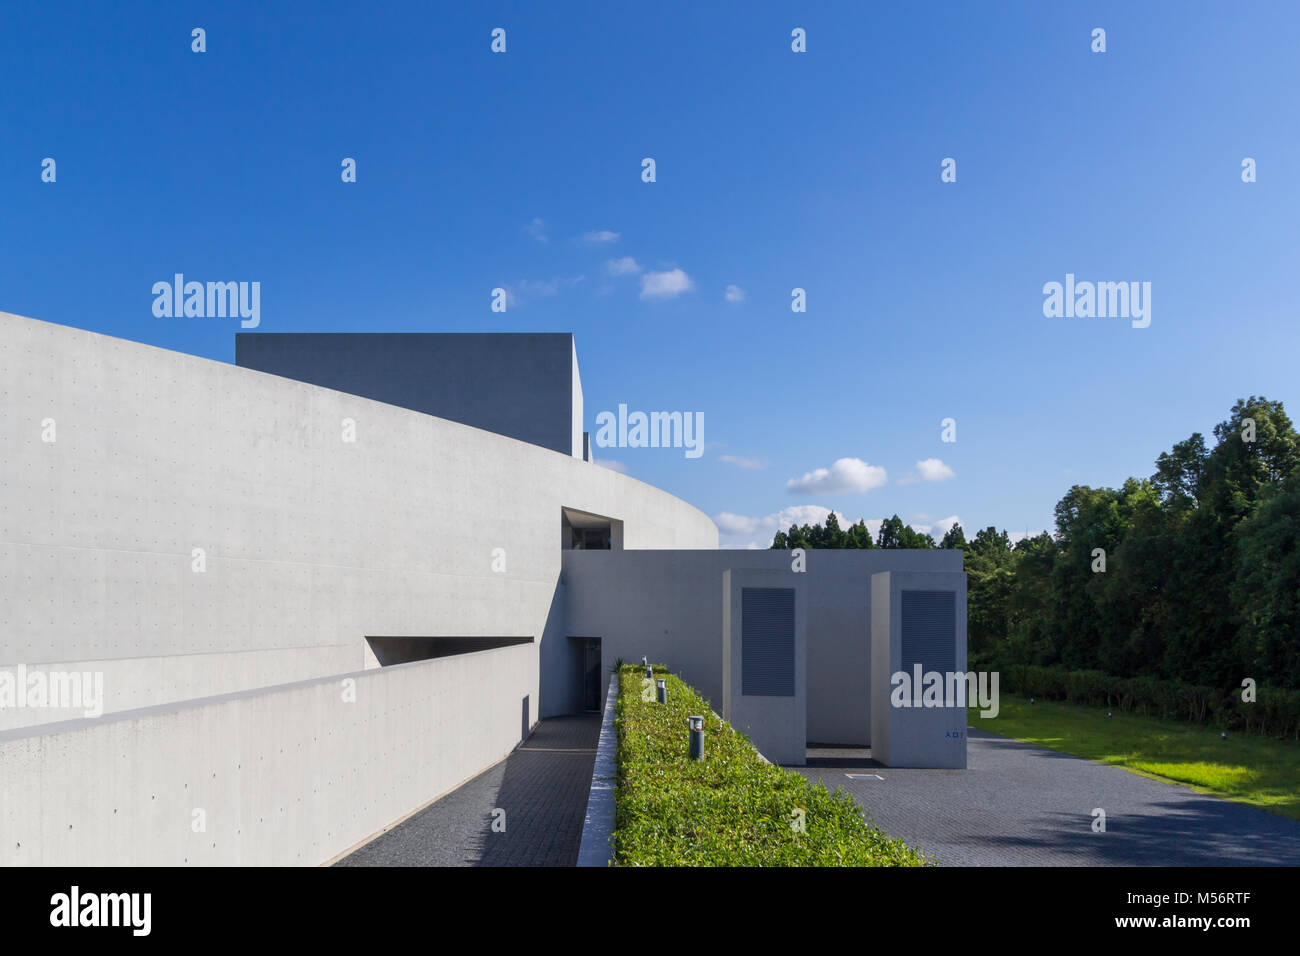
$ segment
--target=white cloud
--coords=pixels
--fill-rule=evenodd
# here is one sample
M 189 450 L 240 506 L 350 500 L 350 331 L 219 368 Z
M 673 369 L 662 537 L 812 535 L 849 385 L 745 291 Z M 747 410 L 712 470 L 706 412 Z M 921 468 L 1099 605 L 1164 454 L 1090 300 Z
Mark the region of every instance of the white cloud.
M 736 285 L 732 284 L 726 287 L 724 298 L 729 303 L 737 304 L 744 301 L 746 296 L 745 290 Z
M 1022 540 L 1035 537 L 1046 532 L 1042 531 L 1038 531 L 1032 532 L 1026 531 L 1024 532 L 1008 532 L 1008 537 L 1010 542 L 1013 546 Z
M 954 524 L 960 523 L 959 517 L 954 515 L 930 521 L 930 515 L 922 513 L 913 514 L 913 520 L 906 522 L 909 527 L 918 532 L 930 535 L 937 542 L 941 541 L 943 537 Z M 871 533 L 877 533 L 878 527 Z
M 788 480 L 786 486 L 788 491 L 798 493 L 812 493 L 865 492 L 887 483 L 887 474 L 883 467 L 871 465 L 857 458 L 842 458 L 835 461 L 830 468 L 820 468 L 807 473 L 801 478 Z
M 665 271 L 645 273 L 642 278 L 641 298 L 673 298 L 694 288 L 694 282 L 680 267 Z
M 533 297 L 549 297 L 558 293 L 560 285 L 560 279 L 553 279 L 548 281 L 521 280 L 517 285 L 520 292 Z
M 549 238 L 546 232 L 545 222 L 540 218 L 534 218 L 530 224 L 525 227 L 525 231 L 537 241 L 541 243 L 545 243 L 549 242 Z
M 586 276 L 581 275 L 574 277 L 558 277 L 545 281 L 529 280 L 525 279 L 506 287 L 506 295 L 507 307 L 521 305 L 526 301 L 525 297 L 534 299 L 551 297 L 568 288 L 573 288 L 584 280 Z
M 597 459 L 593 462 L 599 466 L 621 474 L 627 474 L 628 470 L 626 465 L 618 461 L 611 459 Z
M 607 270 L 611 275 L 618 276 L 637 273 L 642 269 L 632 256 L 622 257 L 622 258 L 609 260 L 606 265 Z
M 593 243 L 607 243 L 617 241 L 620 237 L 619 233 L 608 230 L 599 230 L 597 231 L 590 231 L 584 234 L 583 238 L 586 242 Z
M 931 458 L 916 462 L 915 471 L 905 476 L 899 480 L 899 484 L 904 485 L 920 482 L 944 481 L 955 477 L 955 471 L 937 458 Z
M 758 518 L 735 514 L 728 512 L 723 512 L 713 517 L 721 532 L 729 534 L 751 534 L 758 530 L 761 524 L 768 519 Z
M 750 458 L 728 455 L 720 455 L 719 460 L 726 463 L 732 464 L 740 468 L 747 470 L 760 470 L 768 466 L 768 462 L 758 458 Z
M 960 524 L 960 518 L 956 515 L 952 515 L 946 518 L 937 519 L 931 527 L 930 533 L 937 541 L 941 541 L 944 535 L 956 524 Z

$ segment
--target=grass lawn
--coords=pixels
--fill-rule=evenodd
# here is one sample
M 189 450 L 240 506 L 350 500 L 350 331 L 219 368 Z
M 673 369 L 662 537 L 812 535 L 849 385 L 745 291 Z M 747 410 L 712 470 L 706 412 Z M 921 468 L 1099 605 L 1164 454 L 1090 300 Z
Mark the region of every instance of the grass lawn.
M 1227 740 L 1220 740 L 1220 729 L 1115 711 L 1110 719 L 1105 709 L 1039 698 L 1032 706 L 1025 697 L 1001 694 L 999 716 L 981 719 L 976 708 L 969 709 L 968 723 L 975 728 L 1115 766 L 1156 779 L 1188 785 L 1202 791 L 1300 820 L 1300 744 L 1229 731 Z

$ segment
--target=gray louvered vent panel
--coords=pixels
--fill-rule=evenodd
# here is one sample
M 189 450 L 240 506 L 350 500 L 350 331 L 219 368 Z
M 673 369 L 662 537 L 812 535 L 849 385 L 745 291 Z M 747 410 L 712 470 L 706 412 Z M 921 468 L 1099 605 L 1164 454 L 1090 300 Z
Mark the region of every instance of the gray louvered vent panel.
M 794 590 L 789 588 L 742 588 L 742 695 L 747 696 L 794 696 L 795 637 L 794 632 Z
M 902 669 L 910 675 L 914 664 L 921 663 L 923 672 L 934 671 L 948 673 L 955 671 L 955 626 L 956 622 L 955 591 L 942 591 L 903 590 L 901 594 L 901 645 Z

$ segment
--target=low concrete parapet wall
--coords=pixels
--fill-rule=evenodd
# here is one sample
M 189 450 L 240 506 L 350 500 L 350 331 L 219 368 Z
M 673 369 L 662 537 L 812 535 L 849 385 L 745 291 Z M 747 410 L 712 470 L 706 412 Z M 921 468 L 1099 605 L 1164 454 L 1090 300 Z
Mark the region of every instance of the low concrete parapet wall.
M 75 706 L 57 707 L 52 699 L 44 706 L 5 706 L 4 696 L 0 693 L 0 731 L 66 721 L 153 706 L 176 704 L 191 700 L 343 674 L 365 667 L 364 650 L 358 641 L 351 646 L 343 645 L 227 652 L 164 655 L 83 661 L 66 661 L 0 665 L 0 682 L 9 679 L 21 687 L 21 678 L 40 672 L 48 682 L 57 679 L 55 675 L 76 675 L 83 689 L 92 687 L 103 692 L 94 709 L 87 706 L 85 692 Z
M 85 719 L 0 731 L 0 865 L 317 865 L 334 857 L 508 755 L 537 720 L 538 647 L 524 644 Z
M 613 857 L 612 836 L 615 824 L 615 791 L 617 779 L 617 733 L 614 720 L 619 689 L 619 676 L 616 672 L 611 676 L 606 696 L 602 723 L 587 804 L 577 866 L 582 867 L 604 867 L 610 865 Z

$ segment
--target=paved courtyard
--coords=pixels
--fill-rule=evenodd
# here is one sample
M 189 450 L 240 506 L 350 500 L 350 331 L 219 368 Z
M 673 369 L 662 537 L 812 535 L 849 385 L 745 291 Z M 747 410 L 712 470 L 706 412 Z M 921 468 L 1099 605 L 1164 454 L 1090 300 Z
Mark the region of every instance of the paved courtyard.
M 540 721 L 526 741 L 504 760 L 334 864 L 338 866 L 571 866 L 576 863 L 601 721 L 600 715 L 552 718 Z M 493 810 L 505 810 L 505 832 L 492 832 Z
M 891 769 L 871 761 L 867 750 L 808 749 L 809 767 L 792 768 L 812 779 L 823 779 L 830 789 L 843 785 L 869 813 L 872 821 L 947 865 L 1176 865 L 1300 865 L 1300 822 L 1079 758 L 973 729 L 969 733 L 967 771 Z M 1106 833 L 1092 832 L 1094 807 L 1106 810 Z

